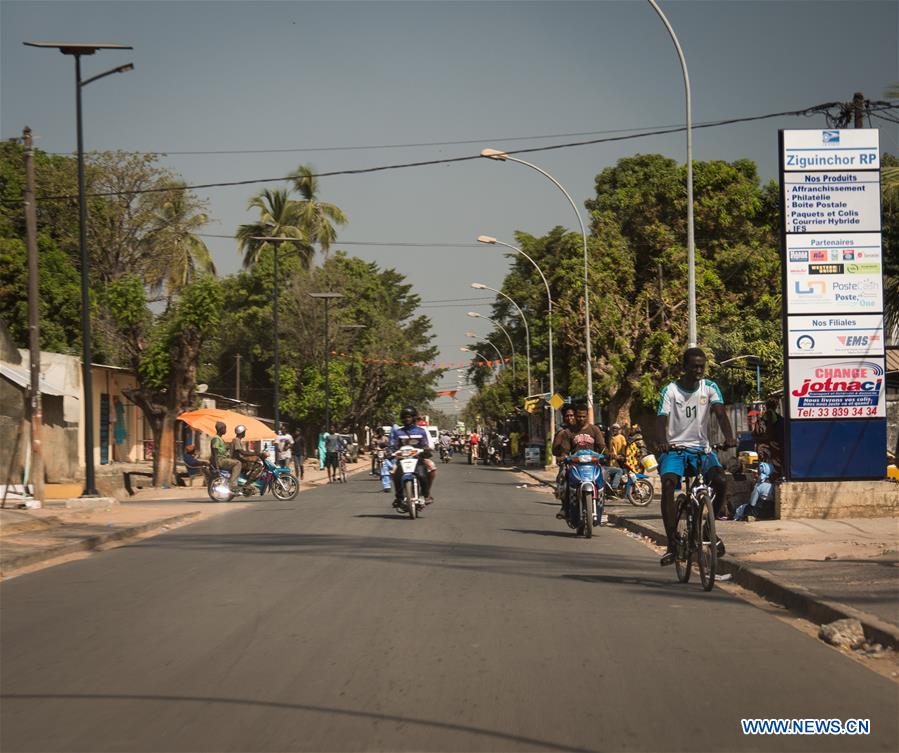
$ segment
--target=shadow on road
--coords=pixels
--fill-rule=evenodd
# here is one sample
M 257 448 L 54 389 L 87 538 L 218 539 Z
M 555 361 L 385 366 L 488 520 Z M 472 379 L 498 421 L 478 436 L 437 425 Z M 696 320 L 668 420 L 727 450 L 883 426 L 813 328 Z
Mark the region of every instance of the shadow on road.
M 355 709 L 346 709 L 324 706 L 236 698 L 127 694 L 2 694 L 0 698 L 5 701 L 25 701 L 29 702 L 53 700 L 94 702 L 99 701 L 142 701 L 171 703 L 225 704 L 237 706 L 251 706 L 375 720 L 422 726 L 437 730 L 444 730 L 479 735 L 546 750 L 567 751 L 571 753 L 592 753 L 591 749 L 570 746 L 559 743 L 516 735 L 486 728 L 390 714 L 377 713 Z

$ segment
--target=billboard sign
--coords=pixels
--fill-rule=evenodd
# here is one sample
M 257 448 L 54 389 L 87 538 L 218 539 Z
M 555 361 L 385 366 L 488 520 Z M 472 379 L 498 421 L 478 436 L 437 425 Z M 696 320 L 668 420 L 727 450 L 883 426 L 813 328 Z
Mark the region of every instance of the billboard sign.
M 885 472 L 883 439 L 885 435 L 885 394 L 879 132 L 875 129 L 781 131 L 780 152 L 782 215 L 782 274 L 784 385 L 789 408 L 786 417 L 786 477 L 790 479 L 853 479 L 882 478 Z M 838 454 L 844 462 L 834 465 L 831 455 Z M 828 452 L 809 451 L 810 447 L 828 447 Z
M 874 315 L 834 315 L 812 316 L 790 316 L 788 324 L 789 328 L 787 333 L 788 355 L 792 357 L 833 356 L 884 356 L 883 316 L 879 313 Z
M 866 359 L 792 359 L 789 366 L 790 376 L 789 386 L 790 417 L 810 419 L 831 418 L 885 418 L 885 374 L 883 357 Z

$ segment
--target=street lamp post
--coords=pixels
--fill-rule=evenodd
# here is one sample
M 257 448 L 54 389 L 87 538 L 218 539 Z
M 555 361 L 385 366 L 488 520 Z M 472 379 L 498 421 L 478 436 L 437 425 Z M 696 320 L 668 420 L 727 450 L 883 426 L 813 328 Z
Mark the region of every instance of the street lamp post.
M 549 388 L 550 397 L 555 396 L 554 377 L 553 349 L 552 312 L 552 299 L 549 284 L 541 268 L 532 257 L 519 248 L 498 240 L 491 236 L 482 235 L 477 238 L 478 242 L 490 245 L 500 245 L 518 253 L 528 260 L 537 270 L 546 289 L 547 299 L 548 352 Z M 555 410 L 550 406 L 550 426 L 549 433 L 551 438 L 555 436 Z M 556 460 L 553 456 L 552 463 Z
M 585 330 L 586 366 L 586 383 L 588 414 L 588 420 L 592 423 L 594 419 L 593 382 L 592 375 L 592 352 L 590 326 L 588 259 L 587 237 L 584 224 L 579 209 L 569 193 L 552 175 L 534 164 L 512 156 L 503 151 L 486 148 L 481 151 L 481 156 L 498 161 L 511 161 L 519 163 L 531 168 L 543 175 L 561 190 L 575 211 L 582 234 L 584 269 Z
M 530 339 L 528 322 L 522 310 L 514 300 L 506 294 L 501 291 L 480 283 L 472 283 L 471 287 L 475 289 L 491 291 L 507 299 L 515 308 L 521 317 L 524 324 L 526 335 L 526 354 L 527 376 L 527 383 L 528 395 L 531 395 L 531 370 Z
M 325 392 L 324 418 L 325 430 L 330 432 L 330 394 L 329 371 L 330 354 L 329 335 L 329 305 L 331 300 L 339 299 L 344 297 L 342 293 L 326 292 L 320 292 L 318 293 L 308 293 L 309 297 L 324 300 L 325 324 L 325 376 L 324 380 Z
M 467 313 L 468 316 L 474 318 L 481 318 L 492 323 L 496 327 L 503 332 L 509 342 L 512 356 L 512 363 L 513 385 L 514 385 L 516 378 L 515 350 L 512 339 L 505 327 L 504 327 L 498 322 L 477 312 L 472 311 Z
M 91 366 L 92 358 L 89 289 L 90 258 L 87 247 L 87 220 L 83 138 L 82 99 L 81 91 L 84 86 L 106 76 L 133 70 L 133 64 L 129 63 L 101 73 L 85 80 L 81 80 L 81 56 L 92 55 L 98 50 L 132 50 L 131 46 L 117 44 L 36 42 L 24 42 L 26 46 L 48 49 L 58 49 L 62 54 L 74 56 L 75 61 L 78 194 L 79 212 L 79 235 L 81 278 L 82 370 L 84 409 L 85 482 L 83 496 L 98 496 L 95 479 L 94 458 L 93 399 Z
M 278 266 L 280 245 L 285 242 L 298 242 L 295 238 L 276 236 L 253 236 L 252 240 L 261 242 L 264 244 L 271 243 L 274 251 L 273 258 L 273 331 L 274 391 L 274 422 L 276 432 L 280 432 L 280 411 L 279 407 L 280 389 L 279 323 L 279 271 Z
M 484 341 L 496 350 L 501 367 L 505 368 L 504 360 L 501 352 L 497 346 L 489 340 Z M 473 339 L 481 339 L 473 332 L 466 332 L 465 335 Z M 489 363 L 489 358 L 484 360 Z M 484 358 L 481 354 L 476 354 L 483 358 Z
M 647 0 L 651 5 L 664 24 L 676 48 L 682 70 L 685 88 L 687 167 L 687 232 L 688 254 L 688 327 L 689 347 L 695 347 L 697 342 L 696 284 L 695 271 L 695 248 L 693 202 L 692 111 L 690 80 L 685 57 L 678 39 L 669 21 L 655 0 Z

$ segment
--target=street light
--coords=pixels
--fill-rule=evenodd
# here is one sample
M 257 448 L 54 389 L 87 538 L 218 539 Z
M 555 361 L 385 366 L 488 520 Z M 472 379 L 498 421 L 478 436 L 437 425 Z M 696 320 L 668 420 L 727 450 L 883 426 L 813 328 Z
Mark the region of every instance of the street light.
M 280 432 L 279 394 L 280 378 L 279 335 L 278 302 L 279 284 L 278 261 L 280 244 L 286 242 L 302 242 L 298 239 L 278 236 L 252 236 L 252 240 L 262 242 L 263 245 L 271 243 L 274 250 L 273 276 L 274 280 L 273 289 L 273 336 L 274 346 L 273 350 L 274 362 L 274 421 L 276 432 Z
M 324 301 L 325 313 L 325 394 L 324 417 L 325 431 L 330 432 L 331 428 L 330 423 L 330 394 L 329 371 L 330 354 L 329 335 L 329 305 L 331 300 L 340 299 L 344 297 L 342 293 L 328 292 L 320 292 L 318 293 L 308 293 L 309 296 Z
M 94 461 L 93 398 L 91 364 L 92 359 L 89 288 L 90 259 L 88 254 L 86 232 L 87 223 L 81 90 L 86 85 L 109 75 L 133 70 L 134 66 L 130 63 L 112 69 L 85 80 L 81 80 L 81 55 L 92 55 L 98 50 L 132 50 L 131 46 L 116 44 L 96 43 L 24 42 L 26 46 L 59 50 L 62 54 L 74 56 L 75 62 L 76 92 L 77 158 L 79 217 L 79 236 L 81 271 L 82 377 L 83 381 L 84 413 L 85 483 L 83 496 L 98 496 L 95 480 Z
M 531 395 L 531 364 L 529 328 L 527 320 L 522 310 L 514 300 L 506 294 L 501 291 L 480 283 L 471 283 L 471 287 L 475 289 L 491 291 L 507 299 L 515 308 L 521 317 L 525 327 L 526 335 L 526 354 L 527 376 L 527 385 L 528 395 Z
M 583 221 L 579 209 L 566 189 L 551 175 L 541 168 L 527 161 L 511 156 L 506 152 L 490 148 L 486 148 L 481 151 L 481 156 L 498 161 L 511 161 L 519 163 L 531 168 L 548 178 L 554 185 L 562 191 L 575 211 L 582 234 L 584 267 L 585 330 L 586 364 L 586 383 L 588 414 L 588 420 L 592 423 L 594 419 L 594 413 L 592 369 L 592 351 L 590 327 L 589 289 L 588 268 L 588 258 L 587 237 Z
M 501 352 L 497 346 L 489 340 L 484 340 L 496 350 L 499 359 L 499 363 L 502 368 L 506 368 L 505 366 L 503 357 Z M 466 336 L 471 337 L 469 338 L 480 340 L 477 334 L 473 332 L 465 332 Z M 489 363 L 489 359 L 483 359 L 486 361 Z
M 498 322 L 477 312 L 469 311 L 467 315 L 473 318 L 481 318 L 492 323 L 492 324 L 503 332 L 509 342 L 512 355 L 512 362 L 513 384 L 514 385 L 516 378 L 515 350 L 512 339 L 507 330 Z
M 696 286 L 695 273 L 695 249 L 693 203 L 692 112 L 690 80 L 684 54 L 673 28 L 665 15 L 655 0 L 648 0 L 664 24 L 676 48 L 682 70 L 685 88 L 687 154 L 687 233 L 688 255 L 688 334 L 690 347 L 695 347 L 697 343 Z
M 756 402 L 760 401 L 760 369 L 761 357 L 754 355 L 748 354 L 733 357 L 719 363 L 719 366 L 724 366 L 735 361 L 744 359 L 749 360 L 751 366 L 753 361 L 756 368 Z
M 464 346 L 460 347 L 460 351 L 464 352 L 471 353 L 480 358 L 486 363 L 489 363 L 489 359 L 488 359 L 478 352 L 474 350 Z M 460 374 L 458 380 L 461 386 L 461 380 L 462 378 Z
M 476 239 L 481 243 L 491 245 L 500 245 L 518 253 L 528 260 L 536 269 L 540 275 L 546 289 L 547 299 L 548 352 L 549 362 L 549 389 L 550 397 L 555 396 L 554 379 L 553 348 L 552 315 L 552 300 L 550 288 L 547 280 L 541 268 L 532 257 L 519 248 L 498 240 L 493 236 L 481 235 Z M 555 437 L 555 410 L 551 408 L 550 413 L 550 437 Z M 553 464 L 555 459 L 553 456 Z

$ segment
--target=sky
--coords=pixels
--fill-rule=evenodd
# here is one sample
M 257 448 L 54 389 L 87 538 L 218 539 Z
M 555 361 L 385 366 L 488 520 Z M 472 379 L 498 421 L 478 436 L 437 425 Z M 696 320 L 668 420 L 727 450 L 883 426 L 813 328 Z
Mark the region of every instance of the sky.
M 4 0 L 0 3 L 0 137 L 14 138 L 30 125 L 41 150 L 69 153 L 76 145 L 72 58 L 22 45 L 24 41 L 112 42 L 134 46 L 132 51 L 108 51 L 83 59 L 83 78 L 132 61 L 135 71 L 102 79 L 84 88 L 85 149 L 162 152 L 162 162 L 192 184 L 284 177 L 304 163 L 326 172 L 476 155 L 485 147 L 511 150 L 566 143 L 629 130 L 682 125 L 685 121 L 683 78 L 672 41 L 649 2 L 111 2 L 48 2 Z M 540 236 L 557 225 L 579 229 L 572 206 L 549 180 L 522 165 L 479 159 L 448 164 L 321 178 L 320 197 L 341 207 L 349 219 L 335 247 L 406 274 L 432 320 L 440 362 L 461 362 L 466 330 L 487 335 L 490 323 L 466 317 L 470 309 L 489 315 L 491 299 L 469 285 L 476 281 L 500 289 L 510 261 L 498 250 L 474 242 L 483 233 L 513 244 L 517 229 Z M 858 0 L 843 2 L 740 1 L 660 2 L 684 50 L 690 75 L 695 123 L 801 109 L 825 102 L 848 101 L 857 90 L 876 101 L 899 76 L 899 3 Z M 655 152 L 685 161 L 685 135 L 681 133 L 521 155 L 554 176 L 570 192 L 587 223 L 583 202 L 593 195 L 595 176 L 624 156 Z M 694 159 L 754 159 L 764 180 L 776 178 L 778 128 L 826 128 L 823 116 L 776 118 L 694 132 Z M 245 205 L 264 186 L 285 188 L 284 182 L 198 190 L 214 219 L 203 232 L 231 237 L 238 225 L 257 219 Z M 220 273 L 237 272 L 241 257 L 232 238 L 205 237 Z M 880 120 L 882 149 L 899 153 L 898 128 Z M 454 386 L 456 376 L 447 373 L 440 386 Z

